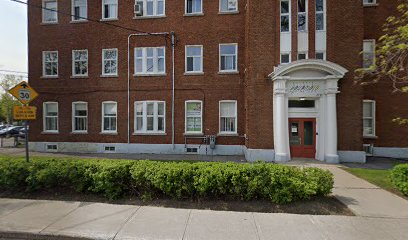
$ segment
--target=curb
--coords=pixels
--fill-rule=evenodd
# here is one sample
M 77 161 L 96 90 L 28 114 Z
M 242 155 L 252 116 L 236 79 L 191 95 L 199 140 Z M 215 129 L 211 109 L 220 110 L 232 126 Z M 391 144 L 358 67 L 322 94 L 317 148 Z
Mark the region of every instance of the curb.
M 62 235 L 54 235 L 37 233 L 20 232 L 8 231 L 6 232 L 0 232 L 0 240 L 7 240 L 11 239 L 18 240 L 91 240 L 94 238 L 78 237 L 74 237 Z

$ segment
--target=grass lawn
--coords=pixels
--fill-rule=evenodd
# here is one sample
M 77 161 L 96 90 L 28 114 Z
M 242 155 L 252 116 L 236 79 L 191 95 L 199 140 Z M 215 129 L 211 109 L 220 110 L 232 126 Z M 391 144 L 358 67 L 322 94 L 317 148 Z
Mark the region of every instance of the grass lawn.
M 391 181 L 390 174 L 391 174 L 391 170 L 379 170 L 373 169 L 351 168 L 342 168 L 346 171 L 375 185 L 400 196 L 406 198 L 399 190 L 395 188 Z

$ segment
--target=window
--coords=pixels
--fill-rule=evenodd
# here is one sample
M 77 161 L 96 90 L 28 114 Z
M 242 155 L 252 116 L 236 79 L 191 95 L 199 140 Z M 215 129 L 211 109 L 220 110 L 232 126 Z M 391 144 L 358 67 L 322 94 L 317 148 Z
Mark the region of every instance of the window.
M 87 0 L 72 0 L 72 21 L 86 21 L 87 15 Z
M 117 75 L 117 70 L 118 54 L 118 50 L 116 49 L 103 49 L 102 52 L 102 61 L 103 65 L 102 66 L 103 70 L 102 71 L 102 75 Z
M 291 59 L 291 54 L 289 53 L 281 53 L 281 64 L 285 64 L 290 63 Z
M 202 0 L 186 0 L 186 9 L 185 13 L 188 14 L 201 14 L 202 12 Z
M 238 10 L 238 0 L 220 0 L 220 12 L 237 12 Z
M 374 136 L 375 136 L 375 101 L 371 100 L 364 100 L 363 103 L 363 136 L 369 136 L 367 137 Z
M 289 108 L 315 108 L 315 101 L 313 100 L 289 100 L 289 105 L 288 103 Z
M 307 31 L 307 0 L 298 0 L 298 31 Z
M 57 10 L 58 12 L 57 5 L 57 0 L 43 0 L 42 5 L 43 8 L 42 13 L 42 22 L 45 23 L 57 23 L 58 21 L 58 15 Z
M 117 131 L 117 103 L 115 102 L 103 102 L 102 105 L 102 122 L 103 120 L 102 128 L 102 132 L 107 133 L 116 133 Z
M 58 151 L 58 145 L 56 144 L 46 144 L 46 151 L 50 152 L 54 152 Z
M 72 116 L 73 114 L 72 131 L 75 132 L 87 132 L 88 120 L 88 104 L 85 102 L 76 102 L 72 103 Z
M 57 133 L 58 131 L 58 103 L 54 102 L 46 102 L 44 103 L 43 104 L 43 109 L 44 123 L 43 121 L 44 132 L 52 132 Z
M 376 5 L 376 3 L 377 5 L 376 0 L 363 0 L 363 5 L 365 6 Z
M 308 54 L 305 52 L 299 52 L 298 55 L 298 60 L 304 60 L 308 58 Z
M 316 59 L 325 60 L 326 58 L 326 53 L 323 51 L 317 51 L 316 54 Z
M 325 1 L 327 0 L 316 0 L 316 5 L 315 3 L 316 11 L 316 31 L 324 31 L 325 29 Z
M 202 133 L 202 101 L 186 101 L 185 106 L 185 132 L 188 133 Z
M 237 51 L 238 45 L 236 44 L 220 44 L 219 50 L 220 52 L 220 72 L 237 72 Z
M 220 132 L 221 134 L 225 133 L 228 134 L 234 133 L 233 134 L 237 133 L 237 102 L 235 101 L 220 101 L 219 107 L 220 123 Z
M 186 70 L 184 70 L 188 73 L 199 73 L 203 72 L 203 47 L 201 46 L 186 46 Z
M 375 63 L 375 40 L 364 40 L 363 45 L 363 68 L 368 69 L 372 67 Z
M 57 77 L 58 75 L 58 51 L 44 51 L 43 54 L 43 76 L 46 77 Z
M 135 103 L 135 133 L 165 133 L 165 101 L 139 101 Z
M 281 9 L 281 15 L 280 19 L 281 23 L 281 32 L 290 32 L 290 4 L 289 0 L 281 0 L 281 6 L 280 11 Z
M 117 0 L 102 0 L 103 7 L 102 8 L 102 19 L 117 19 L 118 17 L 118 4 Z
M 115 153 L 116 151 L 116 147 L 114 146 L 104 146 L 104 152 L 109 153 Z
M 135 17 L 152 16 L 164 16 L 165 12 L 165 0 L 136 0 L 136 4 L 135 8 L 139 10 L 135 12 Z
M 86 50 L 73 50 L 72 54 L 72 66 L 73 76 L 88 76 L 88 51 Z
M 148 47 L 146 48 L 135 48 L 135 75 L 143 75 L 165 74 L 165 47 Z

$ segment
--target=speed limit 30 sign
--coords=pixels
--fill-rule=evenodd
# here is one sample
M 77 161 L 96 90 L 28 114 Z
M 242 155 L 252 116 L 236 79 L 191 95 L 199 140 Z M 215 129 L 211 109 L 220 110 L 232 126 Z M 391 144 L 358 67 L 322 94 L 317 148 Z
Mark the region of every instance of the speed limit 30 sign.
M 23 81 L 15 86 L 15 87 L 9 90 L 10 95 L 11 94 L 19 100 L 22 104 L 26 105 L 28 104 L 36 98 L 38 97 L 38 93 L 32 88 L 31 88 L 27 82 Z

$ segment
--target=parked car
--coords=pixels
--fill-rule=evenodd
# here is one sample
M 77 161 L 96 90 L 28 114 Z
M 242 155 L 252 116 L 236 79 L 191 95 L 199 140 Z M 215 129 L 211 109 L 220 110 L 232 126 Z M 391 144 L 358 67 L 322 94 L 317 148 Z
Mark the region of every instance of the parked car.
M 19 134 L 20 130 L 24 128 L 23 126 L 11 126 L 6 128 L 5 128 L 1 130 L 0 131 L 0 137 L 6 137 L 8 138 Z

